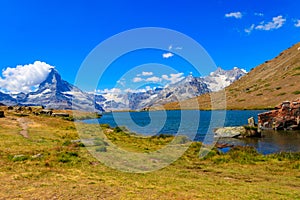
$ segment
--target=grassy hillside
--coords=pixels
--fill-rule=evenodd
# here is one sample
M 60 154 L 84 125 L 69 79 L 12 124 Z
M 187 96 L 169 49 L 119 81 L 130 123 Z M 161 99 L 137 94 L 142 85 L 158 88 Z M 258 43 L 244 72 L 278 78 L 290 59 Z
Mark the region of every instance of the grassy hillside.
M 264 63 L 253 69 L 246 75 L 225 89 L 227 109 L 249 109 L 272 108 L 283 100 L 293 100 L 300 97 L 300 49 L 300 42 L 282 52 L 275 58 Z M 209 93 L 195 98 L 181 102 L 181 105 L 177 102 L 166 104 L 164 108 L 168 109 L 192 109 L 210 109 L 211 107 L 210 103 L 211 99 Z M 216 107 L 222 108 L 221 103 L 215 103 Z M 219 94 L 214 94 L 222 97 L 221 91 Z
M 192 143 L 189 149 L 180 159 L 163 169 L 149 173 L 136 174 L 123 172 L 109 168 L 94 158 L 81 143 L 74 143 L 70 140 L 77 140 L 78 136 L 74 122 L 68 121 L 58 117 L 38 116 L 31 115 L 22 117 L 6 112 L 6 118 L 0 118 L 0 176 L 1 180 L 0 189 L 0 199 L 299 199 L 300 170 L 299 154 L 285 153 L 265 156 L 258 154 L 251 148 L 236 148 L 226 154 L 221 154 L 214 150 L 204 160 L 198 157 L 201 143 Z M 172 140 L 172 137 L 137 137 L 117 129 L 112 129 L 107 126 L 103 125 L 103 129 L 108 138 L 115 144 L 130 151 L 147 152 L 161 148 Z M 93 135 L 98 134 L 92 126 L 97 125 L 85 125 L 86 133 Z M 27 138 L 20 134 L 24 127 L 19 124 L 26 122 Z

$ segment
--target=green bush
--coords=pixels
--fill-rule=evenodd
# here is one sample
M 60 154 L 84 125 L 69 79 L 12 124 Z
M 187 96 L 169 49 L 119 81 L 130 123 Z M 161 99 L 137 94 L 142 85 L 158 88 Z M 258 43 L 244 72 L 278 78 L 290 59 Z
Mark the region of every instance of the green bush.
M 298 90 L 291 93 L 297 95 L 300 94 L 300 91 Z
M 64 163 L 68 163 L 74 161 L 74 159 L 78 157 L 80 155 L 76 152 L 61 152 L 60 154 L 59 152 L 58 159 L 57 157 L 58 162 Z
M 284 92 L 277 94 L 277 96 L 282 96 L 286 94 L 287 93 Z

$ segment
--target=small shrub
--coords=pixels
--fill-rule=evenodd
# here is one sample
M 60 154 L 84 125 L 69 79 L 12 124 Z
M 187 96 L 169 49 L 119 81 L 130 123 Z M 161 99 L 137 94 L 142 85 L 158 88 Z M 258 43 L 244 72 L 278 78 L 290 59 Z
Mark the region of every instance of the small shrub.
M 123 130 L 118 126 L 117 125 L 114 129 L 114 130 L 116 133 L 123 132 Z
M 300 94 L 300 91 L 298 90 L 293 92 L 291 93 L 295 95 L 296 95 Z
M 25 155 L 14 155 L 16 156 L 12 156 L 8 157 L 13 161 L 16 162 L 28 160 L 29 157 Z
M 63 117 L 64 120 L 71 121 L 75 121 L 75 118 L 71 116 L 67 117 Z
M 279 90 L 283 87 L 277 87 L 274 89 Z
M 264 93 L 260 93 L 256 94 L 256 96 L 262 96 L 263 94 Z
M 98 147 L 94 150 L 97 152 L 107 152 L 107 148 L 105 146 L 101 146 L 99 147 Z
M 300 66 L 297 67 L 292 70 L 300 70 Z
M 173 135 L 167 134 L 158 134 L 160 135 L 155 135 L 150 138 L 156 138 L 161 139 L 159 138 L 164 139 L 171 137 L 173 137 Z
M 59 154 L 58 157 L 58 162 L 64 163 L 68 163 L 73 161 L 74 159 L 75 158 L 79 156 L 77 152 L 63 152 Z
M 64 146 L 68 146 L 72 144 L 73 143 L 69 140 L 65 140 L 67 141 L 64 141 L 62 145 Z
M 277 96 L 282 96 L 286 94 L 287 93 L 284 92 L 277 94 Z
M 241 102 L 245 101 L 245 99 L 238 99 L 235 101 Z

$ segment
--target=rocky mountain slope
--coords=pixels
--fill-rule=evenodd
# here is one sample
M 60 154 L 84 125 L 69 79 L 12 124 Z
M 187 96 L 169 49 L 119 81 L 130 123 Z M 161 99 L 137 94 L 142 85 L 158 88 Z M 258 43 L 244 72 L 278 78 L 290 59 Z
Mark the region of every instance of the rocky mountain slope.
M 300 97 L 300 44 L 299 42 L 281 53 L 273 59 L 267 61 L 253 69 L 243 77 L 233 83 L 225 89 L 227 109 L 251 109 L 272 108 L 279 103 L 285 100 L 292 100 Z M 210 95 L 208 94 L 197 97 L 200 107 L 194 103 L 195 99 L 188 100 L 181 102 L 181 108 L 188 109 L 211 109 Z M 174 102 L 165 105 L 166 109 L 179 109 L 180 106 L 178 102 Z M 224 96 L 219 92 L 215 93 L 215 95 Z M 217 103 L 213 104 L 218 107 Z

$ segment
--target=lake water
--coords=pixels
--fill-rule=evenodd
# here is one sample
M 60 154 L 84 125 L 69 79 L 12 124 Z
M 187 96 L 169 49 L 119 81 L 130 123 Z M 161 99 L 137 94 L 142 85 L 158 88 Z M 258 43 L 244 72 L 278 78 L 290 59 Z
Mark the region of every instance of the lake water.
M 230 111 L 206 111 L 190 110 L 188 111 L 163 111 L 141 112 L 121 112 L 105 113 L 100 119 L 82 120 L 86 123 L 93 123 L 108 124 L 112 127 L 120 126 L 124 126 L 133 132 L 146 135 L 168 134 L 177 135 L 175 134 L 185 135 L 196 141 L 201 141 L 209 143 L 216 138 L 213 137 L 213 130 L 218 127 L 229 126 L 239 126 L 247 124 L 247 119 L 253 116 L 257 123 L 257 114 L 265 111 L 261 110 L 252 110 Z M 247 145 L 255 147 L 260 152 L 266 154 L 284 151 L 289 151 L 296 152 L 300 151 L 300 131 L 294 131 L 288 132 L 284 131 L 280 132 L 270 131 L 263 131 L 263 138 L 257 138 L 235 139 L 230 138 L 226 139 L 220 139 L 220 143 L 227 143 L 237 145 Z

